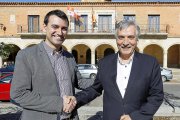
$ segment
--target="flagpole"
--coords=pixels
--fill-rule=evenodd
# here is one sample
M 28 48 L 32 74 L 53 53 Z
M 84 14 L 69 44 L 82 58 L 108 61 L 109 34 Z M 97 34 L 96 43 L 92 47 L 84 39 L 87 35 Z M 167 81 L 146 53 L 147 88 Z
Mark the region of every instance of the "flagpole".
M 68 15 L 69 19 L 69 29 L 70 27 L 69 32 L 71 33 L 72 32 L 71 27 L 71 20 L 70 15 Z
M 117 20 L 117 16 L 116 13 L 117 15 L 116 10 L 116 3 L 115 5 L 115 23 Z
M 116 7 L 116 3 L 115 5 L 115 23 L 114 28 L 115 26 L 114 31 L 116 29 L 117 21 L 117 16 Z
M 67 14 L 69 21 L 69 32 L 71 32 L 71 22 L 69 10 L 69 6 L 67 6 Z

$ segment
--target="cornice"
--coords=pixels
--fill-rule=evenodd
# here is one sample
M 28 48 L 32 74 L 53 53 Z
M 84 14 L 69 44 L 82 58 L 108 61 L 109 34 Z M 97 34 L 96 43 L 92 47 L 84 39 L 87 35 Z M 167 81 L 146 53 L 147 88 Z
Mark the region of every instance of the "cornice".
M 180 4 L 180 2 L 0 2 L 0 6 L 80 6 L 84 7 L 88 6 L 92 7 L 103 6 L 131 6 L 131 5 L 136 6 L 155 6 L 153 5 L 158 6 L 167 6 L 165 5 L 172 6 L 179 6 Z

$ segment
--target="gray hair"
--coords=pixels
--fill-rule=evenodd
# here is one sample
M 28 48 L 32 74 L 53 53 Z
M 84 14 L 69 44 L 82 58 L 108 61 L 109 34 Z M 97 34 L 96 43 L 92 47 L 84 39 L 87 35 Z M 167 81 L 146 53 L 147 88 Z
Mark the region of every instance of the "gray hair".
M 120 21 L 120 22 L 116 24 L 115 29 L 115 36 L 117 40 L 118 36 L 117 34 L 119 29 L 120 31 L 129 27 L 130 26 L 134 26 L 136 29 L 136 39 L 137 41 L 140 35 L 140 28 L 136 22 L 131 20 L 124 20 Z

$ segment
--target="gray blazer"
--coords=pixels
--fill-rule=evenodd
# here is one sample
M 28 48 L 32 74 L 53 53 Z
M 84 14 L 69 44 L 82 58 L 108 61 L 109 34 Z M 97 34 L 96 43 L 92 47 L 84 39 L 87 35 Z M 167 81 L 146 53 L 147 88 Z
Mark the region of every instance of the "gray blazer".
M 54 71 L 50 62 L 50 60 L 45 50 L 42 42 L 39 44 L 19 51 L 16 57 L 16 60 L 14 74 L 11 86 L 10 97 L 11 95 L 11 101 L 15 104 L 23 108 L 23 111 L 21 117 L 22 120 L 57 120 L 57 114 L 62 112 L 63 105 L 63 101 L 61 97 L 60 96 L 58 85 Z M 68 63 L 71 76 L 72 87 L 73 95 L 75 94 L 75 87 L 81 89 L 85 88 L 91 85 L 93 83 L 87 82 L 83 82 L 84 80 L 79 78 L 81 78 L 79 71 L 77 70 L 76 63 L 72 55 L 66 51 L 62 54 L 66 57 Z M 78 120 L 77 110 L 74 110 L 71 117 L 75 120 Z

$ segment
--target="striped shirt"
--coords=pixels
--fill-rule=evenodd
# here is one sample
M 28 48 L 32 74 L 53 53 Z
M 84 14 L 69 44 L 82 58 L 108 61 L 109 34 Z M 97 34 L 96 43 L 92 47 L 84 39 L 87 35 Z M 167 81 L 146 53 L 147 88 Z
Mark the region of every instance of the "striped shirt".
M 56 76 L 59 87 L 60 97 L 64 98 L 62 97 L 65 95 L 73 95 L 72 88 L 72 86 L 70 74 L 68 64 L 66 59 L 64 55 L 63 57 L 63 49 L 59 50 L 61 51 L 56 51 L 54 50 L 50 47 L 44 42 L 43 43 L 44 47 L 48 55 L 53 68 Z M 61 120 L 64 119 L 69 118 L 71 114 L 70 113 L 66 113 L 62 112 L 57 119 L 57 120 Z

